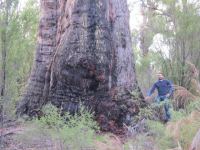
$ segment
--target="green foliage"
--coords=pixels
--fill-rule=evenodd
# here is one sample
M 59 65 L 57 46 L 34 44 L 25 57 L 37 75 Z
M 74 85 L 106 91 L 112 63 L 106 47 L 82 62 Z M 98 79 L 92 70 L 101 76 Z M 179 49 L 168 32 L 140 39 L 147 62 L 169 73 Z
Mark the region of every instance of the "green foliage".
M 163 149 L 163 150 L 165 149 L 172 148 L 176 147 L 176 143 L 175 145 L 173 138 L 169 135 L 170 134 L 166 132 L 166 128 L 165 127 L 162 123 L 155 121 L 151 121 L 149 120 L 147 124 L 151 133 L 155 136 L 155 141 L 157 145 L 160 148 L 158 149 Z
M 38 1 L 28 0 L 26 6 L 21 11 L 16 14 L 15 15 L 16 19 L 11 22 L 11 28 L 12 32 L 11 36 L 9 40 L 10 41 L 7 59 L 7 74 L 8 91 L 7 89 L 9 96 L 11 96 L 17 98 L 21 92 L 21 90 L 24 86 L 25 82 L 26 82 L 31 69 L 33 56 L 35 48 L 36 42 L 36 34 L 38 23 L 39 12 L 37 2 Z
M 142 120 L 143 119 L 153 119 L 154 115 L 154 113 L 152 109 L 150 108 L 152 107 L 143 107 L 145 108 L 140 108 L 140 110 L 137 116 L 134 117 L 134 122 L 137 122 Z
M 176 146 L 176 144 L 173 138 L 167 133 L 165 125 L 161 123 L 158 121 L 147 120 L 148 133 L 142 133 L 136 136 L 132 139 L 128 139 L 130 140 L 124 145 L 125 150 L 164 150 L 177 147 Z
M 16 103 L 19 98 L 27 80 L 31 69 L 32 63 L 36 42 L 36 34 L 38 25 L 39 15 L 39 9 L 38 2 L 34 0 L 27 0 L 26 5 L 22 8 L 20 8 L 18 0 L 7 0 L 2 2 L 2 6 L 6 3 L 10 7 L 0 7 L 1 14 L 0 12 L 0 24 L 4 24 L 6 20 L 6 15 L 8 19 L 7 22 L 7 26 L 0 26 L 0 36 L 6 37 L 5 48 L 6 46 L 6 91 L 4 97 L 4 106 L 5 114 L 10 120 L 15 116 L 15 109 Z M 2 38 L 0 41 L 0 51 L 3 51 L 2 45 L 3 43 Z M 0 66 L 2 65 L 2 61 L 3 57 L 0 52 Z
M 180 110 L 176 111 L 172 110 L 171 112 L 172 116 L 172 121 L 174 122 L 182 119 L 186 117 L 186 112 L 184 110 Z
M 165 114 L 164 105 L 169 105 L 169 110 L 171 113 L 172 109 L 171 103 L 170 101 L 172 100 L 167 100 L 163 101 L 159 103 L 155 102 L 151 104 L 147 107 L 143 108 L 140 108 L 140 112 L 139 112 L 138 116 L 135 117 L 136 122 L 137 120 L 141 120 L 145 118 L 146 119 L 153 120 L 164 121 L 165 117 Z
M 38 134 L 28 140 L 33 140 L 34 137 L 40 137 L 42 136 L 46 138 L 47 137 L 51 137 L 49 138 L 53 141 L 57 141 L 62 144 L 61 145 L 62 148 L 67 149 L 79 150 L 82 148 L 92 147 L 94 142 L 95 136 L 95 132 L 100 129 L 99 128 L 97 124 L 93 119 L 93 115 L 88 111 L 82 107 L 79 113 L 72 116 L 68 113 L 65 113 L 62 117 L 60 114 L 59 110 L 55 107 L 51 105 L 46 105 L 43 109 L 44 116 L 31 122 L 31 124 L 34 124 L 35 128 L 33 131 Z
M 190 104 L 186 106 L 186 112 L 189 114 L 194 111 L 199 111 L 200 113 L 200 100 L 197 100 L 193 102 L 190 102 Z
M 172 116 L 172 120 L 171 120 L 173 123 L 180 122 L 179 129 L 180 129 L 179 138 L 178 140 L 183 148 L 184 149 L 188 149 L 192 141 L 192 140 L 200 127 L 200 120 L 198 119 L 192 118 L 191 115 L 192 112 L 195 113 L 194 111 L 199 111 L 200 104 L 199 101 L 196 101 L 192 102 L 187 106 L 185 110 L 179 109 L 181 110 L 177 111 L 172 110 L 171 112 Z M 153 137 L 155 137 L 155 142 L 158 143 L 158 147 L 161 149 L 165 149 L 175 147 L 177 143 L 175 144 L 171 134 L 170 132 L 169 134 L 167 129 L 166 131 L 166 126 L 163 124 L 159 122 L 154 121 L 150 120 L 152 121 L 148 121 L 148 125 L 150 132 L 154 133 L 153 134 Z M 174 131 L 177 132 L 179 131 Z
M 155 76 L 151 75 L 153 74 L 153 72 L 151 68 L 156 64 L 159 57 L 159 55 L 158 54 L 153 52 L 149 52 L 149 54 L 148 55 L 144 57 L 141 55 L 141 51 L 139 49 L 135 49 L 136 61 L 137 79 L 142 90 L 146 89 L 142 92 L 148 93 L 147 92 L 146 88 L 147 89 L 151 88 L 150 87 L 156 79 Z
M 148 136 L 144 134 L 141 134 L 139 135 L 133 139 L 129 139 L 129 141 L 124 144 L 124 149 L 127 150 L 159 150 L 156 145 L 153 139 L 153 137 Z
M 145 42 L 141 41 L 142 46 L 149 50 L 148 55 L 142 58 L 137 56 L 136 64 L 139 81 L 142 89 L 147 89 L 148 85 L 149 87 L 155 79 L 154 74 L 159 70 L 163 71 L 166 77 L 171 80 L 176 84 L 184 87 L 190 90 L 191 79 L 194 77 L 187 71 L 191 69 L 188 66 L 188 61 L 196 66 L 199 71 L 200 69 L 199 56 L 200 56 L 198 51 L 200 48 L 199 40 L 200 26 L 200 16 L 198 10 L 200 3 L 197 1 L 190 1 L 186 2 L 185 0 L 175 1 L 177 0 L 144 0 L 146 7 L 153 8 L 145 10 L 144 19 L 146 19 L 142 25 L 145 30 L 145 33 L 142 38 L 144 40 L 153 39 L 150 43 L 146 44 Z M 154 39 L 157 35 L 161 35 L 163 38 Z M 144 50 L 140 48 L 139 52 Z M 138 52 L 135 54 L 138 56 Z M 147 90 L 142 90 L 145 92 Z
M 185 149 L 189 149 L 190 144 L 191 144 L 193 139 L 198 131 L 200 127 L 200 121 L 199 119 L 197 120 L 193 120 L 190 122 L 183 124 L 180 128 L 180 142 L 181 146 Z

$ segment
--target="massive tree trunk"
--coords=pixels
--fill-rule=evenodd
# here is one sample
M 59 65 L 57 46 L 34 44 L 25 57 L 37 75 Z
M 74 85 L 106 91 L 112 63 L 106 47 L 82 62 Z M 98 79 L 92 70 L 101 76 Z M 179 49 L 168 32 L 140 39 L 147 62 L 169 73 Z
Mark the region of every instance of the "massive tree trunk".
M 17 110 L 19 114 L 37 115 L 43 105 L 49 102 L 65 111 L 69 111 L 73 113 L 78 110 L 81 103 L 91 108 L 95 111 L 95 115 L 102 128 L 109 131 L 113 125 L 121 125 L 131 117 L 138 113 L 143 97 L 137 83 L 135 72 L 134 59 L 131 44 L 131 39 L 129 27 L 129 14 L 126 0 L 41 0 L 41 16 L 38 39 L 38 47 L 36 51 L 35 64 L 33 68 L 27 89 Z M 129 93 L 134 90 L 135 97 Z

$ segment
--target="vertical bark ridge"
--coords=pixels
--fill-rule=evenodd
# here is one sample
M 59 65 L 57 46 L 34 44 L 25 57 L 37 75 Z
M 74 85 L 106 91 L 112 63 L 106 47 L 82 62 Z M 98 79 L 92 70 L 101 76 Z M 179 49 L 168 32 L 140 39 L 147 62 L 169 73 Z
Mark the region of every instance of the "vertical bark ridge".
M 58 0 L 41 0 L 41 15 L 40 19 L 39 28 L 35 58 L 34 64 L 32 70 L 26 89 L 22 96 L 22 100 L 20 102 L 17 109 L 17 113 L 21 114 L 25 113 L 29 115 L 35 115 L 35 114 L 41 106 L 40 105 L 43 100 L 43 91 L 45 80 L 45 75 L 47 71 L 48 66 L 51 59 L 55 50 L 56 44 L 57 22 L 58 15 L 59 15 L 57 10 L 58 6 Z

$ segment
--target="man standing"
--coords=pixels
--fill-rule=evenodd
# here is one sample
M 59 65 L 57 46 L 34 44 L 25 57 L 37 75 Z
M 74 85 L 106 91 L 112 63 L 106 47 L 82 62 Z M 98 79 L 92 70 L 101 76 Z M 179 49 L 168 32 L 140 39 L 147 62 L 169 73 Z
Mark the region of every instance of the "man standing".
M 154 84 L 151 89 L 146 98 L 146 99 L 150 99 L 149 98 L 154 92 L 156 88 L 158 92 L 158 95 L 156 99 L 156 102 L 159 103 L 162 101 L 165 101 L 164 107 L 165 111 L 165 120 L 166 122 L 170 120 L 171 119 L 171 115 L 169 111 L 169 107 L 170 107 L 168 102 L 166 101 L 172 96 L 173 92 L 173 88 L 172 83 L 168 80 L 165 79 L 163 73 L 159 72 L 157 75 L 158 77 L 158 81 L 155 83 Z

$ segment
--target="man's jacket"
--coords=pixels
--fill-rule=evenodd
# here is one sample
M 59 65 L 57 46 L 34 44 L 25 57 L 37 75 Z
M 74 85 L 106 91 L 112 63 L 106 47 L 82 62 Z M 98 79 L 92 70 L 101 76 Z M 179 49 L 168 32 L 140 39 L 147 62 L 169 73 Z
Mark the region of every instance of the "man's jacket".
M 165 80 L 166 79 L 162 80 L 159 80 L 155 83 L 154 84 L 151 89 L 149 93 L 148 92 L 148 96 L 151 96 L 154 92 L 156 88 L 158 92 L 158 96 L 166 96 L 168 94 L 171 96 L 173 93 L 173 88 L 172 84 L 169 80 Z

